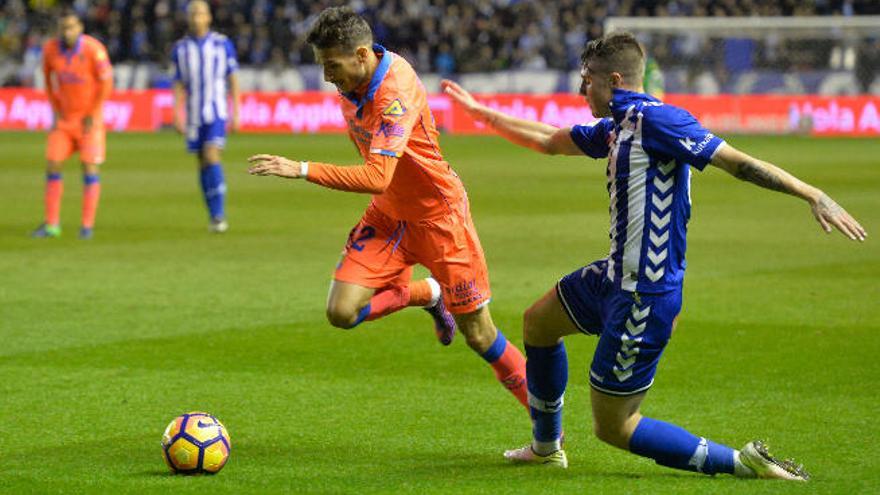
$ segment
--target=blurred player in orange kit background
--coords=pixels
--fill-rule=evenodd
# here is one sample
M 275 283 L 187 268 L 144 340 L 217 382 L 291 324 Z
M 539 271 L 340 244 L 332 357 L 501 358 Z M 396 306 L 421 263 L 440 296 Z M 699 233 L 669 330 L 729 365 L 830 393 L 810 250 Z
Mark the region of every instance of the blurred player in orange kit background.
M 412 67 L 401 57 L 374 43 L 371 27 L 349 8 L 328 8 L 321 13 L 308 37 L 327 80 L 337 87 L 350 136 L 364 160 L 363 165 L 347 167 L 295 160 L 268 154 L 252 155 L 250 174 L 298 178 L 332 189 L 372 194 L 372 200 L 364 215 L 351 232 L 342 260 L 336 268 L 327 305 L 327 317 L 332 325 L 348 329 L 410 306 L 422 306 L 434 317 L 436 335 L 445 346 L 451 342 L 457 327 L 464 335 L 468 345 L 492 367 L 497 379 L 527 408 L 525 357 L 495 326 L 488 308 L 491 295 L 485 257 L 470 214 L 468 199 L 462 181 L 443 158 L 425 89 Z M 433 277 L 412 281 L 412 265 L 421 264 L 430 270 Z
M 112 91 L 112 69 L 105 47 L 96 39 L 84 34 L 82 22 L 73 10 L 63 10 L 58 19 L 59 36 L 46 42 L 43 49 L 43 67 L 47 94 L 54 113 L 54 123 L 48 137 L 46 154 L 47 164 L 47 178 L 45 193 L 45 221 L 32 233 L 32 237 L 49 238 L 61 236 L 60 211 L 63 190 L 62 163 L 75 152 L 79 152 L 83 173 L 84 184 L 80 238 L 91 240 L 100 193 L 99 166 L 105 159 L 106 138 L 102 114 L 103 103 Z

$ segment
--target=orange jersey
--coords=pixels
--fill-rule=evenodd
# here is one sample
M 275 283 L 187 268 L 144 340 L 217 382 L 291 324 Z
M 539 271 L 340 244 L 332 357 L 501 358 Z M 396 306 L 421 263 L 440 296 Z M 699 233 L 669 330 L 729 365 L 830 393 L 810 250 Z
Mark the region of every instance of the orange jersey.
M 101 124 L 101 116 L 102 104 L 112 89 L 112 68 L 105 48 L 98 40 L 87 35 L 81 35 L 73 47 L 69 49 L 65 48 L 59 38 L 50 39 L 43 46 L 43 68 L 48 96 L 55 111 L 59 112 L 61 120 L 66 120 L 92 115 L 97 125 Z
M 307 177 L 309 181 L 333 188 L 350 191 L 374 193 L 372 204 L 386 215 L 403 220 L 412 220 L 436 217 L 460 210 L 465 194 L 461 181 L 442 156 L 438 141 L 439 133 L 428 105 L 426 92 L 414 69 L 400 56 L 375 45 L 374 49 L 379 57 L 379 63 L 364 95 L 341 94 L 343 114 L 349 128 L 349 135 L 366 161 L 365 165 L 358 167 L 342 167 L 310 162 Z

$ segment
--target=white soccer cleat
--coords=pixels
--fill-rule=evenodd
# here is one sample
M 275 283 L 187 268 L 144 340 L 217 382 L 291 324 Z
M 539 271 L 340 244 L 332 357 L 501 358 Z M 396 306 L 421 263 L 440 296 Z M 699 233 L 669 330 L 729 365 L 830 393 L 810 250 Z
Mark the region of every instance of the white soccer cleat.
M 210 221 L 209 227 L 209 231 L 213 233 L 225 233 L 229 227 L 228 223 L 225 219 L 220 218 L 214 219 Z
M 811 477 L 804 469 L 802 465 L 796 464 L 792 459 L 780 460 L 771 455 L 766 444 L 761 441 L 753 441 L 746 444 L 740 451 L 740 460 L 742 464 L 753 470 L 757 478 L 772 479 L 779 479 L 797 481 L 808 481 Z
M 547 465 L 564 469 L 568 467 L 567 457 L 564 450 L 560 449 L 548 455 L 544 456 L 535 453 L 530 444 L 526 446 L 518 449 L 510 450 L 504 452 L 504 457 L 509 460 L 519 463 L 527 463 Z

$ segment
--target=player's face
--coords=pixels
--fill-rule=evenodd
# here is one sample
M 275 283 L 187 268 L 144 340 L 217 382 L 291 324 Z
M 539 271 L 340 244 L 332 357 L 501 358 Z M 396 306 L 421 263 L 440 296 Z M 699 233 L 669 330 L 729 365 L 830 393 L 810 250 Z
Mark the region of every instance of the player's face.
M 187 21 L 190 31 L 198 35 L 204 35 L 209 29 L 212 18 L 207 4 L 200 2 L 194 2 L 189 7 L 187 15 Z
M 64 44 L 69 47 L 72 47 L 83 32 L 83 28 L 82 24 L 77 17 L 70 15 L 59 20 L 59 30 L 60 36 Z
M 316 61 L 323 66 L 324 80 L 335 85 L 340 92 L 351 92 L 357 89 L 365 83 L 369 76 L 367 68 L 366 57 L 362 52 L 361 48 L 351 52 L 335 48 L 321 49 L 315 48 Z
M 590 68 L 589 62 L 581 69 L 582 83 L 579 93 L 585 97 L 594 117 L 600 118 L 610 116 L 611 112 L 609 104 L 612 96 L 612 91 L 611 76 L 603 74 Z

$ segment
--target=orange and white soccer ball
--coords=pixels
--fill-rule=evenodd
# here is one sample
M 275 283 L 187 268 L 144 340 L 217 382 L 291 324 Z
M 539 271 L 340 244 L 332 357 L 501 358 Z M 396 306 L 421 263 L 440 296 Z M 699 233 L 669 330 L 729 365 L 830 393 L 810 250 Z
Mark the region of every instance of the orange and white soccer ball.
M 174 473 L 191 474 L 215 474 L 223 468 L 229 457 L 231 445 L 229 436 L 224 425 L 216 417 L 204 412 L 189 412 L 176 418 L 167 426 L 162 439 L 163 456 L 167 465 Z

